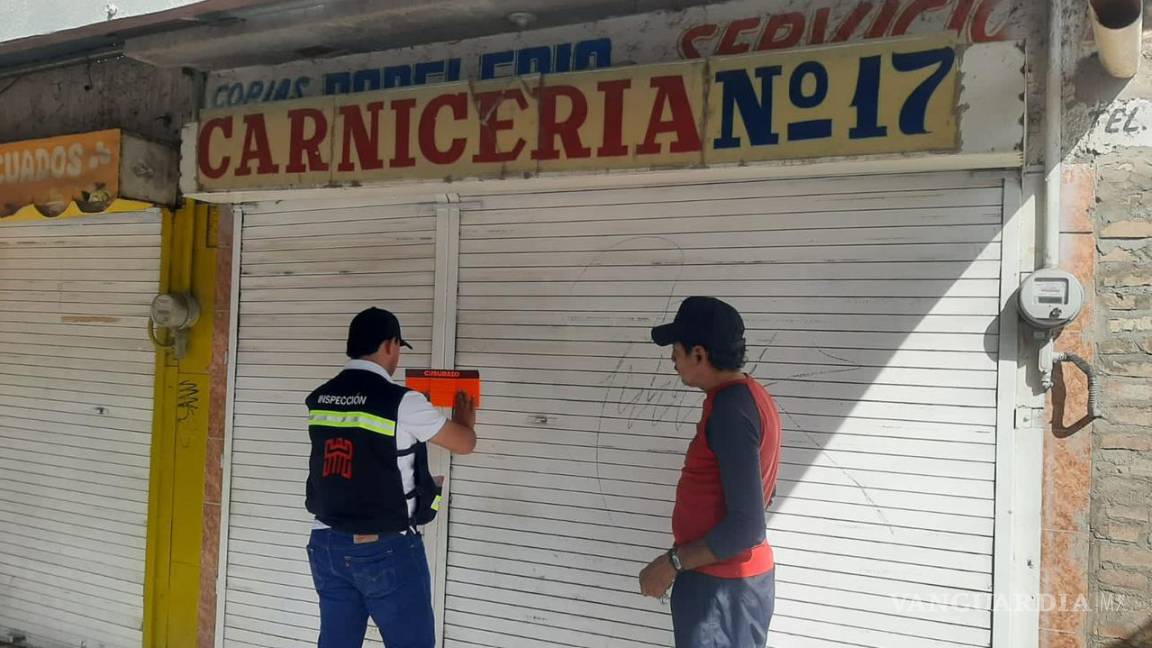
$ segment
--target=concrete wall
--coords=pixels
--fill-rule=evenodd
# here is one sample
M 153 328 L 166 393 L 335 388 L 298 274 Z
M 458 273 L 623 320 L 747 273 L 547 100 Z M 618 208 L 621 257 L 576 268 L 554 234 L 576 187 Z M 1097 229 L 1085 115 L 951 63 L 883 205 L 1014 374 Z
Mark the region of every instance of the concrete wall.
M 154 141 L 178 144 L 180 126 L 194 118 L 201 87 L 200 74 L 176 69 L 160 69 L 126 58 L 110 60 L 28 73 L 24 75 L 0 78 L 0 142 L 15 141 L 112 128 L 121 128 Z
M 1066 0 L 1068 81 L 1066 85 L 1064 204 L 1062 246 L 1064 267 L 1080 275 L 1093 294 L 1088 313 L 1062 336 L 1058 346 L 1092 358 L 1104 385 L 1104 419 L 1085 427 L 1082 417 L 1085 403 L 1084 383 L 1074 368 L 1064 370 L 1052 399 L 1052 426 L 1045 442 L 1044 527 L 1042 590 L 1064 604 L 1041 615 L 1041 646 L 1047 648 L 1131 648 L 1152 646 L 1152 323 L 1152 127 L 1152 31 L 1145 31 L 1141 72 L 1132 81 L 1109 78 L 1095 56 L 1085 1 Z M 1145 2 L 1145 27 L 1152 26 L 1152 2 Z

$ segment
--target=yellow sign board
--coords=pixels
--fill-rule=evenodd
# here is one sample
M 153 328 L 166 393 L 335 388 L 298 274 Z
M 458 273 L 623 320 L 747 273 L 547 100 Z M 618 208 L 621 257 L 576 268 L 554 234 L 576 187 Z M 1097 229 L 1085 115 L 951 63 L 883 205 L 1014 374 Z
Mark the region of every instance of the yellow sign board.
M 77 204 L 105 205 L 118 194 L 121 144 L 121 134 L 119 130 L 102 131 L 44 139 L 0 144 L 0 215 L 11 214 L 28 205 L 44 205 L 47 211 L 58 205 L 62 209 L 74 200 Z
M 97 212 L 138 210 L 152 203 L 172 204 L 175 199 L 179 161 L 173 149 L 137 138 L 116 129 L 86 133 L 0 144 L 0 223 L 48 218 L 68 218 Z
M 411 179 L 493 177 L 555 171 L 700 166 L 773 160 L 958 149 L 958 52 L 951 38 L 933 37 L 587 72 L 390 90 L 202 112 L 196 144 L 199 187 L 204 190 L 313 186 Z

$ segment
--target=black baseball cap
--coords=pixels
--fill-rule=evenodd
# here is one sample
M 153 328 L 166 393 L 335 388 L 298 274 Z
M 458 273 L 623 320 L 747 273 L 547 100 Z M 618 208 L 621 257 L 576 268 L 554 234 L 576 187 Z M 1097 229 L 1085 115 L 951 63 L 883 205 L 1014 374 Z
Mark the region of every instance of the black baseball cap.
M 396 316 L 387 310 L 372 307 L 358 313 L 350 323 L 347 341 L 347 356 L 355 358 L 375 353 L 383 342 L 393 339 L 399 339 L 401 345 L 411 349 L 411 345 L 403 339 L 400 324 Z
M 652 340 L 659 346 L 667 346 L 679 341 L 689 347 L 699 345 L 709 350 L 726 350 L 735 348 L 744 342 L 744 323 L 738 311 L 728 303 L 713 297 L 692 296 L 685 299 L 681 304 L 673 322 L 652 328 L 651 333 Z

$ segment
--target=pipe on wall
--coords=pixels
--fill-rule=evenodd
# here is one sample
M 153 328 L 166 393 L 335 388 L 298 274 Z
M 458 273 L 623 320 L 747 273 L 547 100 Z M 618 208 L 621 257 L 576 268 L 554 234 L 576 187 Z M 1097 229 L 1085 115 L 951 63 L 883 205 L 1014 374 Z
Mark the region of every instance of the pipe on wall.
M 1045 143 L 1044 163 L 1046 168 L 1044 194 L 1044 211 L 1042 249 L 1042 268 L 1058 268 L 1060 260 L 1060 226 L 1062 175 L 1063 59 L 1064 24 L 1061 0 L 1049 0 L 1049 20 L 1047 74 L 1045 89 L 1044 139 Z M 1054 336 L 1047 332 L 1039 352 L 1038 362 L 1043 390 L 1048 391 L 1053 387 L 1055 344 Z
M 1143 10 L 1141 0 L 1090 0 L 1090 17 L 1101 63 L 1108 73 L 1117 78 L 1131 78 L 1137 73 L 1141 56 L 1142 26 Z

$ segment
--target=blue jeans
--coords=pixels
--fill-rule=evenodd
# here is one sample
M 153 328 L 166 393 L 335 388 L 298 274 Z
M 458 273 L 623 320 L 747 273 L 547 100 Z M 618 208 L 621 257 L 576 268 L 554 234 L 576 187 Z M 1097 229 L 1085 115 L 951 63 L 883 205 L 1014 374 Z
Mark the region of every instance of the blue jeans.
M 320 600 L 321 628 L 318 648 L 360 648 L 364 641 L 369 615 L 373 619 L 387 648 L 435 648 L 435 625 L 431 599 L 431 581 L 422 537 L 416 534 L 385 536 L 374 542 L 355 544 L 352 535 L 326 529 L 313 531 L 307 548 L 314 582 Z
M 775 584 L 774 571 L 758 576 L 740 579 L 724 579 L 690 571 L 679 574 L 674 584 L 671 597 L 671 606 L 676 648 L 761 648 L 765 646 L 775 601 Z

